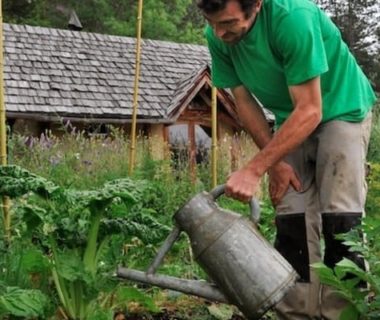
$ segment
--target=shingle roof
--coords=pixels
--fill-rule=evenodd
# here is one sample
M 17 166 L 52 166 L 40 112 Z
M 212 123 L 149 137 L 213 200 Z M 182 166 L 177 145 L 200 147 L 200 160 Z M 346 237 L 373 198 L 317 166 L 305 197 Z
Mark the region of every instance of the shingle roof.
M 173 95 L 173 98 L 167 109 L 167 115 L 171 115 L 181 103 L 186 96 L 197 83 L 200 80 L 203 73 L 208 72 L 208 68 L 206 64 L 203 68 L 196 69 L 192 72 L 181 78 L 177 83 L 176 89 Z
M 62 116 L 113 118 L 130 118 L 132 114 L 133 88 L 135 69 L 135 39 L 132 38 L 21 25 L 4 24 L 4 42 L 5 64 L 4 69 L 5 91 L 5 100 L 7 112 L 13 113 L 46 114 Z M 167 111 L 175 107 L 175 101 L 180 101 L 194 74 L 201 72 L 209 62 L 209 54 L 207 48 L 199 45 L 181 44 L 162 41 L 142 40 L 141 73 L 139 85 L 139 94 L 138 117 L 160 121 L 167 120 Z

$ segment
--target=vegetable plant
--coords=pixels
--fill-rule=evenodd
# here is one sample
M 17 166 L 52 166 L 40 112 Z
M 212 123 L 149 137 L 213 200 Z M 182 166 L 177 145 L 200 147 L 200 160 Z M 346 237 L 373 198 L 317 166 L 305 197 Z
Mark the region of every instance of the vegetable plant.
M 368 270 L 363 270 L 353 262 L 347 259 L 342 260 L 332 269 L 321 263 L 316 263 L 312 265 L 320 278 L 321 282 L 335 288 L 337 293 L 346 299 L 349 303 L 348 307 L 341 313 L 340 320 L 361 320 L 380 319 L 380 266 L 379 262 L 380 250 L 380 220 L 372 218 L 365 218 L 361 226 L 345 234 L 338 235 L 337 238 L 343 241 L 344 244 L 350 247 L 350 250 L 360 253 L 368 263 Z M 360 286 L 360 282 L 368 283 L 366 287 Z M 363 232 L 366 236 L 364 241 L 362 236 Z
M 115 180 L 105 183 L 101 188 L 94 190 L 85 190 L 65 189 L 56 185 L 50 181 L 17 166 L 1 166 L 0 171 L 0 195 L 6 195 L 17 200 L 12 207 L 14 215 L 23 221 L 19 231 L 24 238 L 30 239 L 30 243 L 47 257 L 50 272 L 61 304 L 67 317 L 71 319 L 102 319 L 109 316 L 109 311 L 103 311 L 104 307 L 111 307 L 109 296 L 114 296 L 119 293 L 125 296 L 129 292 L 135 296 L 136 292 L 130 289 L 123 289 L 113 276 L 117 264 L 123 260 L 120 244 L 127 238 L 137 235 L 142 236 L 141 230 L 147 230 L 149 224 L 154 225 L 156 231 L 149 236 L 165 237 L 168 229 L 150 217 L 143 217 L 137 213 L 131 216 L 127 216 L 133 205 L 139 202 L 142 190 L 148 186 L 144 181 L 134 180 L 127 178 Z M 146 296 L 146 306 L 154 311 L 158 310 Z M 98 302 L 101 297 L 103 302 Z M 114 253 L 118 251 L 120 256 Z
M 16 236 L 11 243 L 4 239 L 4 233 L 2 233 L 0 228 L 0 291 L 0 319 L 7 319 L 10 317 L 34 318 L 38 317 L 45 318 L 50 311 L 51 301 L 49 301 L 48 294 L 49 289 L 48 278 L 42 275 L 46 274 L 47 266 L 47 258 L 42 255 L 39 251 L 30 246 L 28 242 Z
M 9 315 L 25 318 L 43 316 L 45 312 L 47 306 L 48 300 L 47 296 L 43 294 L 40 290 L 30 289 L 22 289 L 18 287 L 14 287 L 6 286 L 4 283 L 0 282 L 0 318 L 3 319 L 3 317 Z

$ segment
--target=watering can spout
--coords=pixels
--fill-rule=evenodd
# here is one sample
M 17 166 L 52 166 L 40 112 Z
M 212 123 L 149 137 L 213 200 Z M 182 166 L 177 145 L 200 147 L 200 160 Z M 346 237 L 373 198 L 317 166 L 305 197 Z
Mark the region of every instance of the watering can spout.
M 146 284 L 160 287 L 207 299 L 213 301 L 224 303 L 229 303 L 227 299 L 224 295 L 216 286 L 205 281 L 182 279 L 165 275 L 149 274 L 149 273 L 131 269 L 119 267 L 117 271 L 117 275 L 122 278 Z
M 221 291 L 216 286 L 205 281 L 182 279 L 170 276 L 154 274 L 155 273 L 165 256 L 179 236 L 182 231 L 176 226 L 175 226 L 162 245 L 156 255 L 153 261 L 146 272 L 120 267 L 117 269 L 117 276 L 126 279 L 150 285 L 156 286 L 181 292 L 187 294 L 198 296 L 206 299 L 224 303 L 228 303 L 227 299 Z

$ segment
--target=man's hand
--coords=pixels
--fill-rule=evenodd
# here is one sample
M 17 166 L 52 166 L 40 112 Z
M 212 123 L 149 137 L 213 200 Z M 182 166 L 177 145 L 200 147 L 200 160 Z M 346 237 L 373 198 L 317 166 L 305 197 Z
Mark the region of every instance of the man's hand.
M 257 190 L 259 186 L 261 177 L 255 173 L 252 169 L 248 167 L 243 168 L 234 172 L 230 175 L 226 183 L 225 190 L 225 195 L 244 202 L 249 202 Z
M 282 161 L 277 164 L 271 168 L 270 168 L 268 172 L 269 176 L 269 194 L 272 202 L 275 207 L 279 203 L 287 191 L 290 185 L 297 191 L 299 192 L 303 189 L 301 183 L 292 167 L 288 164 Z

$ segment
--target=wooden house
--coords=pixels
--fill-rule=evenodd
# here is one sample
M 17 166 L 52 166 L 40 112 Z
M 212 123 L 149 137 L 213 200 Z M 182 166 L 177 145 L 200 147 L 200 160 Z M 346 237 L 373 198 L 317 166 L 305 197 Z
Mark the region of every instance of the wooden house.
M 106 133 L 109 125 L 114 125 L 124 129 L 128 134 L 131 125 L 134 87 L 136 39 L 133 38 L 13 24 L 4 24 L 4 57 L 5 103 L 7 120 L 12 131 L 27 135 L 38 136 L 47 129 L 58 135 L 67 124 L 89 132 Z M 208 49 L 204 46 L 151 40 L 142 40 L 137 121 L 137 128 L 140 133 L 174 144 L 181 140 L 188 140 L 190 150 L 195 150 L 201 139 L 210 137 L 211 115 L 211 86 Z M 218 90 L 218 136 L 238 132 L 241 128 L 236 116 L 234 101 L 226 90 Z

